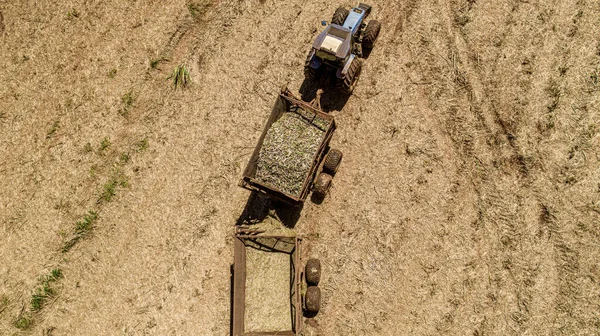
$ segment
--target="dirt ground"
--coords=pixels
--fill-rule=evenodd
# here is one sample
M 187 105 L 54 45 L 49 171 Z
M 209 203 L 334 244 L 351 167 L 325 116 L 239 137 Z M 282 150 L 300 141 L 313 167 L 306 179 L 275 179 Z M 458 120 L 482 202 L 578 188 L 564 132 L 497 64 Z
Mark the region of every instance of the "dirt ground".
M 307 201 L 294 229 L 306 235 L 311 255 L 322 259 L 322 307 L 318 317 L 306 324 L 305 335 L 600 335 L 600 80 L 600 2 L 588 0 L 460 0 L 371 1 L 383 30 L 353 95 L 336 115 L 338 129 L 331 144 L 345 153 L 331 193 L 320 206 Z M 337 6 L 356 4 L 325 1 L 272 0 L 122 1 L 112 0 L 0 1 L 0 335 L 229 335 L 230 266 L 233 261 L 233 228 L 251 193 L 236 186 L 283 82 L 296 91 L 302 86 L 304 61 L 311 43 Z M 61 270 L 62 277 L 52 283 L 40 310 L 32 311 L 31 299 L 53 268 Z M 169 75 L 181 62 L 189 65 L 192 84 L 186 89 L 174 90 Z M 77 224 L 89 210 L 98 214 L 92 229 Z M 66 243 L 75 238 L 74 245 L 63 252 Z

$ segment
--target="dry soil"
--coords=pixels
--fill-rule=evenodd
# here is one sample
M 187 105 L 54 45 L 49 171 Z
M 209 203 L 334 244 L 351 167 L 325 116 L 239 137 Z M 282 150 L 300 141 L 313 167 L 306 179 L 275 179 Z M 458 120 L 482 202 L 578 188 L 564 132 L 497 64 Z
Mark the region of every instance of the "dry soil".
M 294 229 L 307 235 L 308 254 L 322 259 L 322 309 L 303 332 L 309 335 L 600 335 L 600 112 L 600 2 L 589 0 L 419 0 L 391 1 L 375 0 L 372 18 L 382 21 L 383 29 L 354 93 L 336 115 L 338 128 L 331 144 L 345 153 L 330 193 L 321 205 L 306 202 Z M 106 0 L 20 1 L 0 0 L 0 301 L 0 335 L 229 335 L 230 265 L 233 261 L 233 227 L 251 194 L 236 186 L 282 83 L 297 91 L 301 86 L 303 64 L 310 45 L 337 6 L 355 3 L 327 1 L 222 0 L 172 1 Z M 64 276 L 52 285 L 55 294 L 45 299 L 42 310 L 32 313 L 30 302 L 43 277 L 57 267 Z M 66 253 L 61 251 L 77 223 L 90 209 L 99 213 L 93 228 Z M 188 64 L 192 82 L 189 88 L 174 90 L 169 75 L 181 63 Z M 15 326 L 18 322 L 31 324 L 23 331 Z

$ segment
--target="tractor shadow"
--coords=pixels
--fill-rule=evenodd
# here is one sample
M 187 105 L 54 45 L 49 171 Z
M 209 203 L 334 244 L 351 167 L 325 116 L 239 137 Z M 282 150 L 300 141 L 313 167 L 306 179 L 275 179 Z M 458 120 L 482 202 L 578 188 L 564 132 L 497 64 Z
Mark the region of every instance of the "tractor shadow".
M 322 88 L 323 92 L 321 96 L 321 107 L 324 112 L 336 111 L 340 111 L 343 109 L 351 95 L 342 92 L 332 83 L 324 79 L 313 81 L 305 79 L 300 87 L 299 92 L 303 101 L 310 102 L 316 98 L 317 90 Z
M 283 225 L 289 228 L 294 228 L 300 217 L 303 206 L 302 204 L 297 205 L 291 204 L 276 200 L 264 194 L 257 192 L 252 192 L 247 201 L 244 210 L 237 220 L 236 225 L 253 225 L 261 223 L 270 215 L 280 220 Z

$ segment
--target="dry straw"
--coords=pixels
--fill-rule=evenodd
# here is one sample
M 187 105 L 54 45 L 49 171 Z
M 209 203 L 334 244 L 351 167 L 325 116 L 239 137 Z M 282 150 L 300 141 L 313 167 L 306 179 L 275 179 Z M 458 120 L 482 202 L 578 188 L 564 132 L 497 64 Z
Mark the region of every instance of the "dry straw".
M 325 131 L 329 124 L 328 120 L 322 118 L 312 112 L 295 107 L 283 114 L 269 129 L 264 139 L 259 155 L 257 164 L 256 179 L 277 189 L 289 195 L 298 196 L 302 189 L 303 185 L 314 159 Z

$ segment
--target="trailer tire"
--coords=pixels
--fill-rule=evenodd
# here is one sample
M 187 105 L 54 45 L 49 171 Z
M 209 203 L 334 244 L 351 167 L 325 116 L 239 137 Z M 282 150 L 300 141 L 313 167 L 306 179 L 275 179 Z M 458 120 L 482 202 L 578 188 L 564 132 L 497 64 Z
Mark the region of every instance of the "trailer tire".
M 307 261 L 305 268 L 305 277 L 306 281 L 309 286 L 315 286 L 319 284 L 321 275 L 321 264 L 319 259 L 316 259 L 312 258 Z
M 342 152 L 336 149 L 331 149 L 327 154 L 325 158 L 323 167 L 323 171 L 331 175 L 335 175 L 338 169 L 342 159 Z
M 375 20 L 371 20 L 367 25 L 366 29 L 365 27 L 363 38 L 362 41 L 362 45 L 364 49 L 372 49 L 374 46 L 375 42 L 377 39 L 380 32 L 381 27 L 381 23 L 379 21 Z
M 347 73 L 340 78 L 338 78 L 338 86 L 340 90 L 346 94 L 351 94 L 353 91 L 360 76 L 362 69 L 362 60 L 355 58 L 350 65 Z
M 346 9 L 342 7 L 338 7 L 334 13 L 334 14 L 331 21 L 332 24 L 336 24 L 342 26 L 344 23 L 346 19 L 349 14 L 349 10 Z
M 318 196 L 323 197 L 326 195 L 330 188 L 331 187 L 332 177 L 330 174 L 324 173 L 320 173 L 317 177 L 314 184 L 313 188 L 313 192 L 317 194 Z
M 320 288 L 317 286 L 309 286 L 306 291 L 304 300 L 305 312 L 312 316 L 316 315 L 320 311 L 321 295 Z

